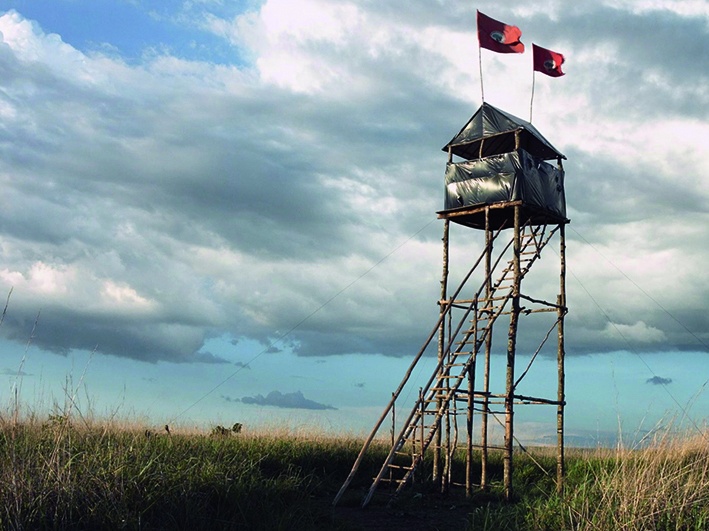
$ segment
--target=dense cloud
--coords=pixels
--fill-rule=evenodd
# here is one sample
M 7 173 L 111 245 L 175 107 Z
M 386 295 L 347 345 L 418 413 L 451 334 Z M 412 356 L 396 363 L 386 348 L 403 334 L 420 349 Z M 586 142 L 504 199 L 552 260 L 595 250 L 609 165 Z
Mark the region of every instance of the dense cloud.
M 0 16 L 0 253 L 0 290 L 14 289 L 2 334 L 21 343 L 28 340 L 38 309 L 42 310 L 33 344 L 61 354 L 81 348 L 148 361 L 223 362 L 201 349 L 207 339 L 228 335 L 279 347 L 284 340 L 301 355 L 329 355 L 355 352 L 410 356 L 436 322 L 440 272 L 440 224 L 434 213 L 441 208 L 444 155 L 440 150 L 480 105 L 473 7 L 411 2 L 392 11 L 387 3 L 273 0 L 233 17 L 215 11 L 175 12 L 173 23 L 190 24 L 218 49 L 219 63 L 187 57 L 169 49 L 124 59 L 119 48 L 82 50 L 12 10 Z M 573 354 L 619 349 L 667 350 L 708 348 L 709 336 L 708 290 L 703 279 L 709 228 L 709 163 L 705 156 L 709 94 L 708 13 L 681 1 L 675 11 L 619 2 L 533 2 L 514 11 L 486 1 L 475 7 L 522 27 L 524 39 L 566 53 L 565 78 L 536 80 L 534 123 L 567 157 L 569 284 L 568 351 Z M 483 53 L 486 98 L 492 103 L 526 119 L 531 83 L 528 55 L 507 57 Z M 481 243 L 474 235 L 466 245 L 474 249 Z
M 323 410 L 336 410 L 334 407 L 316 402 L 312 400 L 305 398 L 302 392 L 298 391 L 291 393 L 282 393 L 278 391 L 271 391 L 267 396 L 259 395 L 251 397 L 245 397 L 241 398 L 241 402 L 245 404 L 250 404 L 264 406 L 272 406 L 281 408 L 294 409 Z
M 666 385 L 671 384 L 673 380 L 670 378 L 666 378 L 658 376 L 653 377 L 646 380 L 646 383 L 654 385 Z

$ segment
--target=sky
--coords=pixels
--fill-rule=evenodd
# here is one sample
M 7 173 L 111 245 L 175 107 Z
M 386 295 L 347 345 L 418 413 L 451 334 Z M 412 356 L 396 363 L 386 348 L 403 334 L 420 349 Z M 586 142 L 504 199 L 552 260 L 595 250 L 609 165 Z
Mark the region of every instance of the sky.
M 702 427 L 709 412 L 709 398 L 703 390 L 709 378 L 709 285 L 705 282 L 709 235 L 709 122 L 709 4 L 700 0 L 485 1 L 255 0 L 0 0 L 0 299 L 7 300 L 0 331 L 0 406 L 37 415 L 68 410 L 77 415 L 189 427 L 242 422 L 246 428 L 368 433 L 437 319 L 441 275 L 443 179 L 447 157 L 441 150 L 482 104 L 481 71 L 486 102 L 528 120 L 532 90 L 531 43 L 565 54 L 564 77 L 534 76 L 533 124 L 566 158 L 568 313 L 566 320 L 567 437 L 590 444 L 668 426 Z M 527 54 L 498 54 L 476 47 L 475 10 L 521 28 Z M 554 410 L 516 416 L 516 431 L 524 441 L 539 442 L 556 432 Z M 457 265 L 476 259 L 483 241 L 478 231 L 453 226 L 452 254 Z M 529 376 L 538 392 L 555 397 L 556 360 L 543 354 Z M 430 355 L 418 367 L 401 403 L 404 410 L 433 369 Z M 533 347 L 520 339 L 523 354 Z

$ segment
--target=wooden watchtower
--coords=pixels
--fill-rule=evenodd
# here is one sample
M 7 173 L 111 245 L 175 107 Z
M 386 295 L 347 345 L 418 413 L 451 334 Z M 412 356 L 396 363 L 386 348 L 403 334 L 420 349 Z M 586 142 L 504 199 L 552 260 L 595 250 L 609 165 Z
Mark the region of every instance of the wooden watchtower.
M 557 486 L 562 489 L 564 470 L 564 319 L 567 312 L 565 286 L 565 227 L 567 223 L 564 187 L 563 156 L 531 124 L 484 102 L 458 134 L 443 148 L 448 154 L 445 178 L 445 204 L 437 216 L 443 220 L 443 264 L 439 318 L 360 452 L 351 472 L 333 502 L 337 503 L 356 473 L 363 457 L 386 419 L 395 411 L 396 403 L 425 352 L 437 342 L 437 364 L 400 428 L 392 430 L 391 449 L 362 504 L 367 506 L 381 483 L 389 483 L 394 496 L 402 490 L 425 461 L 430 464 L 431 478 L 445 491 L 456 485 L 464 486 L 467 494 L 489 487 L 488 458 L 490 452 L 503 452 L 503 493 L 508 500 L 512 497 L 513 452 L 515 447 L 514 410 L 523 405 L 556 407 Z M 449 288 L 450 266 L 451 222 L 473 231 L 484 231 L 484 248 L 476 260 L 453 291 Z M 555 397 L 524 393 L 525 381 L 539 356 L 549 356 L 551 350 L 557 358 Z M 544 258 L 559 262 L 559 268 L 538 267 L 548 277 L 550 270 L 555 279 L 536 279 L 531 268 L 542 259 L 542 251 L 553 241 L 558 241 L 557 252 L 544 252 Z M 464 478 L 454 478 L 452 462 L 454 453 L 465 452 Z M 502 445 L 491 436 L 491 422 L 504 428 Z M 480 478 L 473 478 L 474 450 L 480 453 Z M 493 360 L 505 359 L 504 370 L 493 370 Z M 458 423 L 464 425 L 464 442 L 459 435 Z M 522 358 L 526 366 L 520 372 L 516 359 Z

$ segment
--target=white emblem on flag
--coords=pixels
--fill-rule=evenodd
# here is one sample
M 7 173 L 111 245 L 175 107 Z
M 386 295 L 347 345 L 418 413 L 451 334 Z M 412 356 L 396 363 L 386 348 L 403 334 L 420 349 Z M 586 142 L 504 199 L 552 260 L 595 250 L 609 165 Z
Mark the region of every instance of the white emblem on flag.
M 497 42 L 500 43 L 504 44 L 505 42 L 504 33 L 499 31 L 494 31 L 490 33 L 490 37 Z

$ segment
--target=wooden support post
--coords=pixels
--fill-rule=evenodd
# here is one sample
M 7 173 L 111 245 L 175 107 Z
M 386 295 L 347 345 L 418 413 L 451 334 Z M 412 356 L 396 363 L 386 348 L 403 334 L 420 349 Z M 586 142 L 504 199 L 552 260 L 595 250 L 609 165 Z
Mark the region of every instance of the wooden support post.
M 472 473 L 473 451 L 473 426 L 474 404 L 475 358 L 468 370 L 468 387 L 466 427 L 466 474 L 465 478 L 466 482 L 466 496 L 469 497 L 472 495 Z M 472 355 L 476 357 L 476 352 Z
M 440 491 L 445 494 L 448 490 L 449 485 L 450 455 L 451 436 L 450 425 L 450 403 L 446 405 L 444 418 L 445 424 L 445 456 L 444 473 L 440 475 Z M 438 392 L 450 398 L 450 370 L 449 366 L 450 356 L 450 352 L 442 350 L 440 359 L 447 358 L 445 363 L 441 364 L 441 369 L 443 385 L 438 387 L 446 390 Z M 445 252 L 445 279 L 447 283 L 449 257 L 448 256 L 449 220 L 446 220 L 444 228 L 446 240 L 444 248 Z M 445 338 L 444 329 L 445 325 L 443 320 L 441 324 L 442 337 Z M 446 287 L 442 286 L 442 293 Z M 441 299 L 445 300 L 446 296 Z M 439 426 L 439 434 L 440 432 L 440 424 Z
M 514 276 L 512 290 L 510 321 L 508 337 L 505 406 L 505 432 L 504 447 L 505 445 L 503 480 L 506 501 L 511 501 L 513 493 L 512 488 L 514 432 L 513 427 L 514 403 L 514 373 L 517 329 L 520 310 L 520 296 L 521 278 L 520 261 L 521 239 L 520 214 L 520 206 L 514 206 L 514 227 L 513 244 L 514 254 L 513 258 Z
M 395 393 L 392 392 L 392 405 L 391 409 L 392 415 L 391 440 L 392 447 L 395 443 L 396 427 L 396 404 L 395 399 L 396 401 Z
M 490 377 L 490 362 L 492 343 L 492 331 L 490 328 L 486 334 L 484 367 L 483 380 L 483 388 L 484 394 L 483 399 L 481 419 L 481 472 L 480 487 L 485 492 L 488 488 L 487 472 L 488 456 L 488 424 Z M 488 205 L 485 210 L 485 224 L 486 246 L 484 263 L 486 283 L 485 290 L 486 305 L 491 305 L 492 287 L 491 268 L 493 244 L 492 231 L 490 224 L 490 209 Z M 488 329 L 491 325 L 492 310 L 488 314 L 487 324 Z
M 558 402 L 557 411 L 557 492 L 563 495 L 563 487 L 565 471 L 564 413 L 565 401 L 565 355 L 564 332 L 564 321 L 567 310 L 566 305 L 566 255 L 565 226 L 563 223 L 560 227 L 560 291 L 557 302 L 558 306 L 558 393 L 557 398 Z
M 454 457 L 457 449 L 458 440 L 459 436 L 458 431 L 458 419 L 457 402 L 454 396 L 452 402 L 453 410 L 452 418 L 453 420 L 453 435 L 451 444 L 449 444 L 449 451 L 446 470 L 446 484 L 448 489 L 452 484 L 452 478 Z
M 441 492 L 445 494 L 448 490 L 449 486 L 449 472 L 451 468 L 451 445 L 452 441 L 451 434 L 451 421 L 450 398 L 445 410 L 445 440 L 444 444 L 445 448 L 445 457 L 444 474 L 442 475 Z M 445 377 L 444 392 L 446 397 L 451 397 L 450 378 L 450 353 L 446 353 L 447 358 L 445 365 L 444 373 Z M 451 399 L 455 402 L 455 396 Z
M 444 371 L 441 361 L 446 354 L 445 349 L 446 342 L 445 323 L 443 316 L 448 310 L 446 301 L 447 299 L 447 292 L 449 265 L 449 227 L 450 223 L 447 219 L 444 221 L 443 242 L 443 267 L 441 283 L 440 300 L 440 314 L 441 318 L 439 331 L 438 354 L 438 360 L 441 367 L 439 376 L 442 376 Z M 441 435 L 441 425 L 439 420 L 435 437 L 435 441 L 433 457 L 433 469 L 432 474 L 434 482 L 441 482 L 441 476 L 440 469 L 442 436 Z M 436 407 L 439 411 L 443 403 L 441 387 L 442 387 L 442 378 L 439 378 L 437 385 L 438 390 L 437 392 Z
M 395 444 L 396 428 L 396 404 L 395 399 L 396 401 L 395 393 L 392 393 L 392 401 L 391 414 L 392 418 L 391 433 L 391 442 L 392 448 Z M 389 471 L 389 485 L 390 489 L 394 485 L 393 480 L 393 473 L 391 469 Z
M 419 388 L 420 416 L 421 414 L 420 427 L 420 449 L 419 453 L 420 457 L 420 461 L 419 462 L 421 467 L 423 466 L 424 458 L 425 429 L 425 405 L 423 388 Z M 419 475 L 419 479 L 423 482 L 423 475 Z

